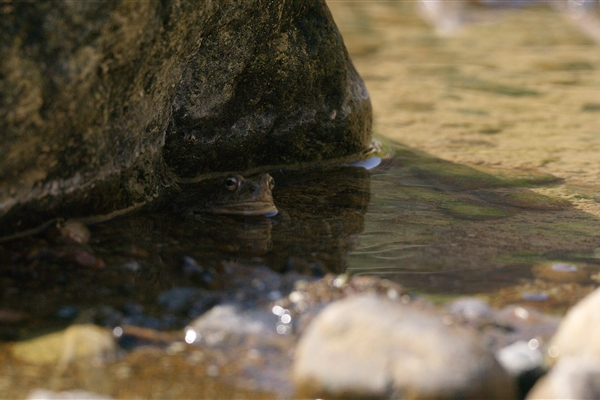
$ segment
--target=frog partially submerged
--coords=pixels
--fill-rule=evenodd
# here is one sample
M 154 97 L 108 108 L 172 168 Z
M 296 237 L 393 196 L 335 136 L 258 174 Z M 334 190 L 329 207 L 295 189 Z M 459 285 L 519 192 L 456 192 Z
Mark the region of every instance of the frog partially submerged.
M 278 211 L 273 201 L 272 192 L 274 185 L 274 180 L 268 173 L 264 173 L 246 178 L 240 175 L 232 175 L 225 178 L 206 180 L 193 185 L 183 185 L 183 191 L 174 202 L 176 209 L 187 214 L 206 213 L 251 216 L 275 216 Z

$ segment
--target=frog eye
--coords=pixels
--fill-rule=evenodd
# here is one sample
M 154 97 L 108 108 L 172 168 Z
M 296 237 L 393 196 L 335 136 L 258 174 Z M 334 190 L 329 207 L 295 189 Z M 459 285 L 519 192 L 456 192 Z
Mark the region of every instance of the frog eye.
M 271 190 L 273 190 L 275 185 L 275 181 L 273 177 L 272 179 L 272 176 L 266 173 L 262 175 L 260 184 L 261 184 L 262 187 L 267 187 Z
M 267 183 L 269 187 L 269 189 L 273 190 L 274 189 L 275 183 L 274 178 L 273 178 L 269 175 L 267 179 Z
M 234 176 L 226 178 L 225 183 L 225 188 L 230 191 L 234 191 L 241 185 L 242 179 L 241 177 L 237 176 Z

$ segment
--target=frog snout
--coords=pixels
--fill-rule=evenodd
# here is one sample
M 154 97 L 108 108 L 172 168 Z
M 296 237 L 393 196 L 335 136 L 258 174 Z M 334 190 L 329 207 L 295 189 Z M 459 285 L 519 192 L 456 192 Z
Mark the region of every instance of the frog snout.
M 255 184 L 254 186 L 253 184 L 253 197 L 256 198 L 260 197 L 263 191 L 263 186 L 259 184 Z

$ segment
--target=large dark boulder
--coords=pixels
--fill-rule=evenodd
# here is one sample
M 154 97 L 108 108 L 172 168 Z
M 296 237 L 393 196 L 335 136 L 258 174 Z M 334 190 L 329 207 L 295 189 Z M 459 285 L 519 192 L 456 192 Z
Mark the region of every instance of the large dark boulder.
M 73 1 L 7 2 L 0 3 L 0 214 L 5 229 L 21 222 L 34 223 L 53 215 L 72 216 L 102 213 L 161 198 L 174 187 L 173 176 L 190 177 L 209 172 L 248 169 L 260 166 L 335 158 L 359 152 L 369 144 L 371 117 L 370 102 L 366 89 L 352 65 L 324 0 L 246 0 L 242 2 L 191 1 L 130 1 L 83 2 Z

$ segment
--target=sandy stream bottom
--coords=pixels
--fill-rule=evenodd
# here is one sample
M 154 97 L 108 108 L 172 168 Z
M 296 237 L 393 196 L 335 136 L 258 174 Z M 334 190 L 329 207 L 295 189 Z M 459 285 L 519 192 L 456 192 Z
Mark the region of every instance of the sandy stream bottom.
M 600 208 L 600 45 L 584 35 L 574 21 L 554 10 L 542 7 L 501 10 L 485 23 L 465 25 L 452 37 L 441 37 L 418 16 L 415 2 L 371 2 L 327 1 L 355 65 L 370 92 L 374 111 L 374 132 L 443 159 L 461 164 L 549 173 L 565 180 L 562 185 L 534 190 L 540 193 L 569 199 L 577 209 L 598 217 Z

